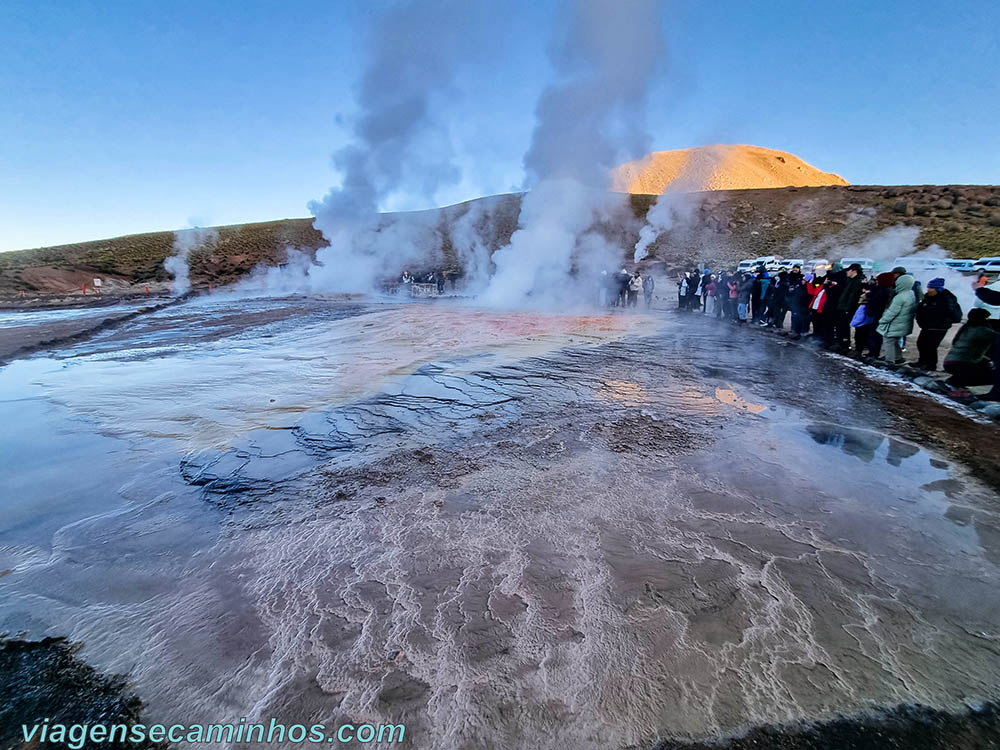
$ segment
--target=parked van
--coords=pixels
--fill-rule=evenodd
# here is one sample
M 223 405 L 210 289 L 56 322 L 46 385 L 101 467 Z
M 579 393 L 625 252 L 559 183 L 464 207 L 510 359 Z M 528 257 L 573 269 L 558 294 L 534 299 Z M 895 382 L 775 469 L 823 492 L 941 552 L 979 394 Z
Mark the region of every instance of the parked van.
M 893 267 L 901 266 L 905 268 L 909 274 L 924 273 L 946 269 L 945 259 L 935 258 L 909 257 L 897 257 L 893 262 Z
M 779 267 L 779 259 L 775 256 L 762 256 L 755 259 L 755 263 L 756 267 L 763 266 L 766 271 L 776 271 Z
M 968 259 L 950 259 L 944 261 L 945 265 L 950 269 L 965 273 L 970 273 L 974 272 L 976 268 L 975 261 Z
M 804 268 L 806 264 L 804 259 L 792 258 L 782 260 L 780 264 L 780 268 L 786 270 L 790 271 L 794 266 L 799 266 L 800 270 Z
M 739 262 L 737 268 L 737 272 L 741 273 L 745 273 L 752 272 L 756 268 L 757 262 L 755 259 L 746 259 Z
M 807 272 L 817 272 L 823 274 L 832 269 L 832 265 L 828 259 L 822 258 L 813 258 L 815 259 L 810 259 L 806 262 L 806 266 L 803 270 Z
M 983 257 L 974 262 L 974 270 L 978 271 L 983 270 L 989 273 L 1000 272 L 1000 257 Z
M 856 263 L 861 266 L 862 270 L 866 275 L 870 275 L 874 269 L 875 262 L 872 258 L 854 257 L 845 257 L 839 261 L 841 266 L 846 269 L 851 265 Z

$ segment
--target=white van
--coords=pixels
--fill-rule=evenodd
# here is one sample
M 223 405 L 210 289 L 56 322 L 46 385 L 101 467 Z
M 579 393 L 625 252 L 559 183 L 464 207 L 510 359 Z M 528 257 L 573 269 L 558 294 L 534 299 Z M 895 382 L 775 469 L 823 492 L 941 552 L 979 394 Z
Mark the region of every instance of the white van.
M 753 259 L 747 259 L 740 261 L 736 269 L 740 273 L 745 273 L 754 271 L 757 265 L 757 261 Z
M 803 270 L 807 272 L 817 272 L 825 275 L 826 272 L 832 269 L 832 265 L 828 259 L 824 258 L 815 258 L 807 260 L 806 266 Z
M 901 266 L 906 268 L 908 274 L 923 273 L 946 269 L 945 259 L 935 258 L 909 257 L 897 257 L 893 262 L 893 267 Z
M 944 261 L 945 265 L 950 269 L 964 273 L 970 273 L 974 272 L 976 268 L 975 261 L 968 259 L 950 259 Z
M 974 262 L 974 270 L 978 271 L 983 270 L 989 273 L 1000 272 L 1000 257 L 983 257 Z
M 862 270 L 866 275 L 870 275 L 874 269 L 874 260 L 870 258 L 856 257 L 845 257 L 839 261 L 841 266 L 846 269 L 851 265 L 856 263 L 861 266 Z
M 757 267 L 763 266 L 765 270 L 770 271 L 778 270 L 779 266 L 779 261 L 777 256 L 763 256 L 756 258 L 754 262 Z
M 805 266 L 805 259 L 791 258 L 782 260 L 780 264 L 780 268 L 790 271 L 794 266 L 799 266 L 801 271 Z

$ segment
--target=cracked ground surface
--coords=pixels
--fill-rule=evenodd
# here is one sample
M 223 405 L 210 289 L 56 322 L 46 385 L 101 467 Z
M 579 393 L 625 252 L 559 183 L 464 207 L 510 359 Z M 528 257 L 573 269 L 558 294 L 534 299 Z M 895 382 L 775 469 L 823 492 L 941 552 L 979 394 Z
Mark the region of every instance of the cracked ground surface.
M 37 426 L 12 475 L 20 498 L 1 555 L 0 630 L 82 641 L 81 657 L 106 672 L 128 674 L 150 720 L 217 721 L 225 717 L 279 717 L 286 722 L 405 722 L 414 747 L 629 747 L 731 736 L 760 725 L 822 720 L 914 703 L 954 715 L 997 698 L 1000 669 L 1000 527 L 995 483 L 977 462 L 992 463 L 993 426 L 956 422 L 941 405 L 889 392 L 804 350 L 703 321 L 641 315 L 557 316 L 499 313 L 438 305 L 385 307 L 317 300 L 257 301 L 242 320 L 238 302 L 180 309 L 1 372 L 17 397 L 3 403 L 10 418 Z

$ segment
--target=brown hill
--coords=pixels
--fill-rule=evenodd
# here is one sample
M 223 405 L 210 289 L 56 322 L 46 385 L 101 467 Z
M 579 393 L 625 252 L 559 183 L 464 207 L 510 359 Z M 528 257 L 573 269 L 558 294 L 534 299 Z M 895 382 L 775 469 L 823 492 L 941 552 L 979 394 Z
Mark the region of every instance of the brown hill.
M 838 185 L 848 185 L 847 181 L 838 175 L 820 171 L 791 153 L 747 145 L 712 145 L 701 147 L 655 152 L 641 159 L 621 165 L 613 171 L 613 189 L 620 192 L 647 194 L 658 194 L 666 192 L 696 192 L 714 190 L 731 190 Z
M 833 244 L 854 244 L 889 226 L 908 225 L 921 229 L 915 245 L 922 249 L 936 242 L 959 259 L 1000 255 L 1000 186 L 827 186 L 707 191 L 692 197 L 692 221 L 659 235 L 650 248 L 650 260 L 679 266 L 701 261 L 728 265 L 744 258 L 773 254 L 799 257 L 809 247 L 821 256 Z M 146 282 L 154 293 L 170 286 L 162 261 L 172 252 L 173 232 L 160 232 L 45 248 L 0 253 L 0 298 L 16 302 L 19 291 L 31 298 L 80 293 L 80 284 L 100 275 L 109 294 L 143 294 Z M 284 262 L 290 246 L 312 253 L 327 243 L 308 218 L 218 227 L 218 240 L 209 248 L 195 250 L 190 257 L 192 283 L 196 288 L 233 282 L 259 264 L 271 265 Z M 428 257 L 428 266 L 456 269 L 458 261 L 453 245 L 453 227 L 468 211 L 477 210 L 476 229 L 492 252 L 507 243 L 517 227 L 521 199 L 517 194 L 487 197 L 423 213 L 423 222 L 434 226 L 439 245 Z M 623 260 L 629 259 L 655 195 L 633 194 L 620 216 L 598 229 L 611 241 L 622 248 Z M 384 224 L 393 223 L 401 214 L 384 214 Z

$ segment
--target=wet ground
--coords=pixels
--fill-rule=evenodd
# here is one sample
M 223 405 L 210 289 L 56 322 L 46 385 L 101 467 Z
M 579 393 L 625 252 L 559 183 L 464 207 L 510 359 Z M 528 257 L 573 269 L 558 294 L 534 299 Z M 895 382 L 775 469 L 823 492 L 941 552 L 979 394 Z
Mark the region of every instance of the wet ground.
M 75 657 L 104 674 L 126 674 L 148 720 L 169 723 L 277 717 L 287 723 L 404 722 L 413 747 L 669 747 L 736 736 L 734 747 L 919 747 L 906 738 L 936 732 L 963 747 L 997 747 L 994 702 L 1000 692 L 1000 546 L 996 430 L 927 397 L 877 383 L 800 345 L 665 312 L 576 316 L 493 312 L 439 302 L 402 305 L 331 299 L 239 300 L 216 297 L 162 310 L 0 370 L 4 507 L 0 522 L 0 630 L 34 641 L 52 635 L 83 645 Z M 886 741 L 867 745 L 849 733 L 868 726 Z M 818 720 L 827 730 L 828 745 L 813 742 Z

